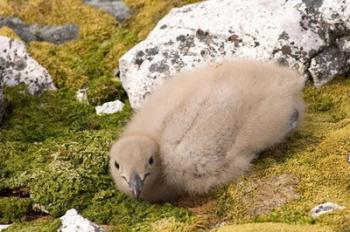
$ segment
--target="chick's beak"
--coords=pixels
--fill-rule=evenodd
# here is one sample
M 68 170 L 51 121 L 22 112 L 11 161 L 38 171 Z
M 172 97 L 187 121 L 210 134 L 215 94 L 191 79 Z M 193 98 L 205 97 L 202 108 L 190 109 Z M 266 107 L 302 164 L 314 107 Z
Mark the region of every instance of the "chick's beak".
M 137 199 L 139 198 L 143 185 L 143 181 L 138 174 L 134 171 L 135 172 L 132 172 L 129 183 L 129 187 L 131 188 L 133 196 Z

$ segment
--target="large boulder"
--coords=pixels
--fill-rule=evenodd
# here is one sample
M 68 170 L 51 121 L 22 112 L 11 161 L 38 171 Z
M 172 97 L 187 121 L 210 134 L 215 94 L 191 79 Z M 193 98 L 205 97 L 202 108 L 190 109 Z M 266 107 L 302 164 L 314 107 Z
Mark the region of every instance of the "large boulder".
M 28 88 L 29 93 L 35 95 L 39 94 L 45 90 L 55 89 L 52 79 L 47 70 L 37 63 L 27 52 L 25 45 L 22 41 L 12 39 L 4 36 L 0 36 L 0 67 L 1 73 L 0 77 L 4 85 L 13 86 L 19 84 L 26 84 Z
M 203 2 L 174 9 L 158 23 L 147 39 L 138 44 L 122 57 L 119 62 L 120 77 L 123 85 L 128 94 L 133 108 L 138 108 L 148 93 L 174 73 L 195 67 L 209 61 L 220 62 L 223 58 L 240 57 L 275 62 L 296 69 L 302 74 L 310 78 L 316 86 L 325 84 L 336 76 L 349 72 L 350 66 L 350 41 L 347 35 L 350 30 L 350 0 L 322 0 L 318 1 L 308 0 L 279 1 L 269 0 L 262 1 L 250 0 L 208 0 Z

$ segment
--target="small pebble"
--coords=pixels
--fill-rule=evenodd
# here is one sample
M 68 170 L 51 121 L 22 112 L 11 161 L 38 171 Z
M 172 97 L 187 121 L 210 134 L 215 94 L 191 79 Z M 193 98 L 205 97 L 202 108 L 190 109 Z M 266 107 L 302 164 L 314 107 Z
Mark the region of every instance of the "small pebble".
M 111 114 L 122 111 L 125 104 L 118 100 L 115 101 L 109 102 L 107 102 L 100 106 L 96 106 L 96 111 L 97 115 L 110 114 Z
M 49 211 L 45 209 L 46 208 L 42 205 L 36 203 L 34 204 L 33 204 L 32 208 L 34 211 L 38 211 L 46 214 L 49 214 Z
M 84 88 L 86 89 L 79 89 L 76 93 L 76 100 L 79 102 L 88 102 L 88 99 L 87 94 L 88 88 Z
M 104 232 L 104 230 L 97 225 L 91 222 L 87 219 L 83 217 L 74 209 L 71 209 L 67 211 L 65 215 L 60 218 L 62 224 L 58 231 L 59 232 Z

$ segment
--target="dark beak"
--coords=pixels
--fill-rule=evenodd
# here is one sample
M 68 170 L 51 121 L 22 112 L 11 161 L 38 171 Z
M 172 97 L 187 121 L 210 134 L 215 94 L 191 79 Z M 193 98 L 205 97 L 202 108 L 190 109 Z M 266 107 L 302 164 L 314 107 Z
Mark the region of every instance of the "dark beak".
M 139 198 L 143 185 L 143 181 L 138 174 L 134 171 L 131 175 L 131 177 L 129 183 L 129 187 L 131 188 L 133 196 L 137 199 Z

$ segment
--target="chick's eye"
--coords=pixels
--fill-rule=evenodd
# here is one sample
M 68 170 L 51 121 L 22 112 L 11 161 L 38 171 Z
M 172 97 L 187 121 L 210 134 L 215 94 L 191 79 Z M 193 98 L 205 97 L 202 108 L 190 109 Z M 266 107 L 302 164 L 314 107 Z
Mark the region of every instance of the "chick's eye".
M 149 165 L 151 165 L 155 162 L 154 161 L 153 157 L 150 157 L 148 161 Z
M 120 168 L 119 163 L 115 161 L 114 164 L 117 169 L 119 169 Z

